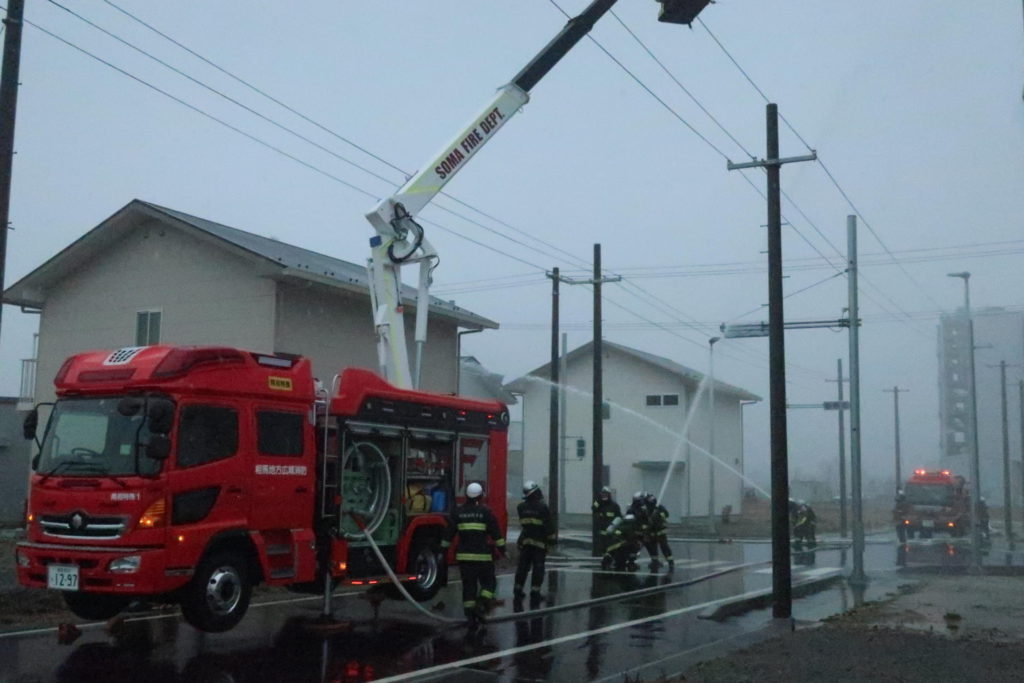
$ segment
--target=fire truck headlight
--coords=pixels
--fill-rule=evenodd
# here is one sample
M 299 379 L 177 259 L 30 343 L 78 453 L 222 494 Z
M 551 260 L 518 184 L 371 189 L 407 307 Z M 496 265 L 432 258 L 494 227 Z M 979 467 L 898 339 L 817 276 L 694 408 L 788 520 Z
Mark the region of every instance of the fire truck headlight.
M 141 555 L 132 555 L 115 559 L 110 562 L 108 568 L 111 573 L 134 573 L 139 570 L 141 563 Z
M 19 550 L 16 553 L 16 562 L 19 567 L 28 567 L 31 565 L 31 561 L 28 555 Z

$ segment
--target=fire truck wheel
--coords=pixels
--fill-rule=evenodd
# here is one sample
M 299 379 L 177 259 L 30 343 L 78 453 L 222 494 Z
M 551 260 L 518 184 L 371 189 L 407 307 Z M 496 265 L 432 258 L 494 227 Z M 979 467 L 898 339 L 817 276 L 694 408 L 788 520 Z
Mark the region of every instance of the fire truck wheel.
M 109 619 L 122 611 L 130 603 L 130 598 L 124 596 L 75 592 L 64 592 L 63 596 L 65 603 L 70 611 L 80 618 L 92 621 Z
M 409 571 L 417 576 L 417 582 L 406 584 L 407 589 L 411 596 L 420 602 L 428 601 L 436 595 L 442 586 L 442 572 L 444 568 L 445 557 L 439 546 L 437 539 L 431 536 L 420 535 L 415 538 L 411 546 Z
M 249 566 L 242 554 L 227 550 L 212 553 L 202 560 L 181 601 L 181 608 L 185 620 L 197 629 L 207 632 L 222 632 L 231 629 L 244 617 L 250 602 L 252 586 L 249 576 Z

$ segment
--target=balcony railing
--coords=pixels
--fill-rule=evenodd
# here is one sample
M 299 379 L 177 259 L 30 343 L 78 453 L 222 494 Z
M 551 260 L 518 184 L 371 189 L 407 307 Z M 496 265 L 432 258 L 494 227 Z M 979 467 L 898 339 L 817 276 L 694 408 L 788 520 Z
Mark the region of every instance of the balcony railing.
M 34 395 L 36 383 L 37 358 L 21 359 L 21 378 L 19 398 L 19 409 L 29 409 L 34 405 L 35 401 Z

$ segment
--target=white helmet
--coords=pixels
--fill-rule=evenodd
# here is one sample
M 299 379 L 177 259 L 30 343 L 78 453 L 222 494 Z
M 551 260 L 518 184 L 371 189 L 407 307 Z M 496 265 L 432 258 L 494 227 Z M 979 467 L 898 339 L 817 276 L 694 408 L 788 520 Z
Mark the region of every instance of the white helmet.
M 480 497 L 483 493 L 483 487 L 478 483 L 474 482 L 467 485 L 466 490 L 466 497 L 469 499 L 475 499 Z
M 531 480 L 529 480 L 524 483 L 523 488 L 523 497 L 524 499 L 529 497 L 536 492 L 539 492 L 540 488 L 537 483 Z

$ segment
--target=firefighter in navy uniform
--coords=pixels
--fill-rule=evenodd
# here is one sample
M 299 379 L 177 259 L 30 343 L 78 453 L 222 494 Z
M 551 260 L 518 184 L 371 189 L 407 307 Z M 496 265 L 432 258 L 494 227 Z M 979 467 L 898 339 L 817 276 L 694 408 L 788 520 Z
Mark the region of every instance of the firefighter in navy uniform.
M 664 557 L 670 570 L 674 568 L 674 560 L 671 549 L 667 540 L 667 525 L 670 514 L 666 507 L 658 502 L 657 497 L 652 493 L 648 493 L 646 498 L 647 506 L 649 513 L 650 535 L 652 539 L 652 546 L 655 542 L 660 548 L 661 553 Z M 656 555 L 652 555 L 652 569 L 656 568 L 659 563 Z
M 523 501 L 518 504 L 517 511 L 522 530 L 517 542 L 519 556 L 514 585 L 514 599 L 518 602 L 522 600 L 527 576 L 532 570 L 531 585 L 531 608 L 538 606 L 541 598 L 541 586 L 544 579 L 545 563 L 547 552 L 554 547 L 557 534 L 553 519 L 539 486 L 534 481 L 527 481 L 523 488 Z
M 493 606 L 496 588 L 496 579 L 493 552 L 505 557 L 505 541 L 493 512 L 482 503 L 483 487 L 475 482 L 466 486 L 466 503 L 457 507 L 450 520 L 441 548 L 448 548 L 456 535 L 459 539 L 456 555 L 463 584 L 463 607 L 471 630 L 475 630 L 484 622 L 486 615 Z
M 601 567 L 605 570 L 613 568 L 618 571 L 626 570 L 633 571 L 637 570 L 636 560 L 642 537 L 642 530 L 639 522 L 632 513 L 628 512 L 625 516 L 616 520 L 609 529 L 610 542 L 602 559 Z
M 648 504 L 649 493 L 642 491 L 636 491 L 633 496 L 632 501 L 625 514 L 634 516 L 639 529 L 638 538 L 639 543 L 647 550 L 651 563 L 651 568 L 655 569 L 659 564 L 657 559 L 658 555 L 658 549 L 656 541 L 652 533 L 652 518 L 653 510 Z
M 594 531 L 599 541 L 599 547 L 595 549 L 597 555 L 603 555 L 609 542 L 609 538 L 606 532 L 610 524 L 616 519 L 622 516 L 621 506 L 613 499 L 611 489 L 607 486 L 603 486 L 593 503 L 592 508 Z

